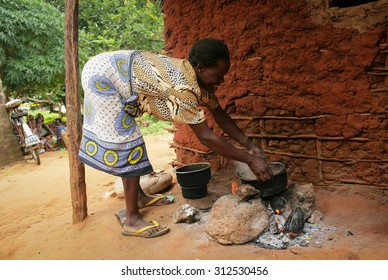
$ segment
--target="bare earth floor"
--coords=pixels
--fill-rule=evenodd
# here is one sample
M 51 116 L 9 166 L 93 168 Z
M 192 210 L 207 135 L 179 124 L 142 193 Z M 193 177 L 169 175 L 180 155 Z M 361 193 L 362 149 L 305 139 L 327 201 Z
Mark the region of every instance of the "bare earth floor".
M 180 259 L 185 260 L 231 259 L 304 260 L 336 260 L 359 259 L 388 260 L 388 203 L 386 197 L 380 196 L 360 195 L 362 187 L 356 186 L 340 189 L 315 187 L 317 198 L 317 207 L 324 215 L 323 224 L 338 229 L 324 237 L 322 246 L 314 246 L 314 239 L 308 247 L 290 247 L 284 250 L 268 250 L 250 244 L 229 246 L 221 245 L 211 240 L 204 231 L 205 218 L 208 212 L 203 212 L 204 219 L 196 224 L 173 224 L 171 215 L 181 204 L 188 203 L 205 210 L 209 208 L 218 196 L 229 193 L 231 176 L 215 175 L 209 187 L 209 197 L 197 200 L 187 200 L 182 197 L 180 187 L 176 183 L 165 192 L 174 194 L 177 200 L 171 205 L 145 208 L 141 210 L 147 219 L 153 219 L 170 226 L 171 230 L 167 235 L 152 239 L 122 236 L 120 232 L 121 228 L 114 216 L 114 212 L 125 207 L 123 199 L 106 195 L 113 187 L 116 178 L 86 167 L 86 174 L 88 205 L 88 217 L 81 223 L 73 224 L 69 181 L 68 152 L 45 152 L 41 156 L 42 164 L 38 166 L 31 160 L 8 167 L 0 170 L 0 260 L 98 260 L 103 259 L 126 260 L 137 259 L 160 260 Z M 168 144 L 172 140 L 171 136 L 146 137 L 149 155 L 155 169 L 163 169 L 172 171 L 171 163 L 175 156 Z

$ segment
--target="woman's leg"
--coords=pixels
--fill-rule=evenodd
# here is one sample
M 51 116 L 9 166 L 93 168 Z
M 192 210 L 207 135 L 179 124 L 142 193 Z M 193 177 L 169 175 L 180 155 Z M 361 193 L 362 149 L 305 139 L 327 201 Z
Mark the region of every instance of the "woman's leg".
M 126 205 L 126 219 L 124 225 L 126 229 L 133 232 L 151 224 L 144 219 L 139 212 L 138 203 L 138 194 L 140 187 L 139 180 L 140 182 L 140 177 L 122 177 L 123 184 L 124 188 L 125 201 Z M 147 231 L 150 235 L 156 232 L 161 229 L 165 227 L 155 227 L 157 228 L 152 228 Z
M 53 151 L 54 149 L 50 143 L 50 141 L 49 140 L 45 138 L 45 149 L 48 151 Z

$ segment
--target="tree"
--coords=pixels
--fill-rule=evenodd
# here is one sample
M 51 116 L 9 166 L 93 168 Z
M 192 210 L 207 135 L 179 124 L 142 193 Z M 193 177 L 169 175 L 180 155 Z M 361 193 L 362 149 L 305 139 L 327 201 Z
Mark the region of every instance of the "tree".
M 32 96 L 39 98 L 44 93 L 48 92 L 63 91 L 64 72 L 63 27 L 64 19 L 63 14 L 57 9 L 41 0 L 0 0 L 0 79 L 2 80 L 7 100 L 13 92 L 13 97 Z
M 163 15 L 161 9 L 161 3 L 157 1 L 131 0 L 112 1 L 108 0 L 103 1 L 99 0 L 91 0 L 87 1 L 81 1 L 80 6 L 79 26 L 80 34 L 80 60 L 81 66 L 92 56 L 105 51 L 124 49 L 136 49 L 157 51 L 161 51 L 164 45 L 163 30 Z
M 65 90 L 64 49 L 64 6 L 65 0 L 0 0 L 0 78 L 3 82 L 6 98 L 13 97 L 30 97 L 47 100 L 53 103 L 64 103 Z M 123 49 L 140 49 L 156 51 L 161 51 L 164 45 L 163 34 L 163 17 L 160 1 L 130 0 L 89 0 L 80 2 L 79 13 L 79 47 L 80 69 L 90 57 L 102 52 Z
M 101 52 L 122 49 L 133 49 L 150 50 L 158 52 L 162 50 L 164 46 L 163 30 L 164 31 L 162 7 L 162 1 L 152 0 L 90 0 L 79 2 L 79 43 L 80 63 L 82 67 L 89 58 Z M 64 4 L 65 0 L 44 0 L 64 13 Z

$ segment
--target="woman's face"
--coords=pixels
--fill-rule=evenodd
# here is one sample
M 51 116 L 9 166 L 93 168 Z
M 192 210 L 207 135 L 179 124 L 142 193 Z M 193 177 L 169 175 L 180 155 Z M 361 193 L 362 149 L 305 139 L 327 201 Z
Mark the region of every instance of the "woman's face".
M 230 66 L 230 62 L 228 61 L 223 60 L 219 60 L 217 66 L 213 66 L 207 67 L 200 64 L 199 64 L 195 67 L 194 68 L 196 72 L 198 81 L 201 87 L 202 86 L 206 91 L 210 92 L 214 92 L 224 81 L 224 77 L 227 73 L 229 70 Z

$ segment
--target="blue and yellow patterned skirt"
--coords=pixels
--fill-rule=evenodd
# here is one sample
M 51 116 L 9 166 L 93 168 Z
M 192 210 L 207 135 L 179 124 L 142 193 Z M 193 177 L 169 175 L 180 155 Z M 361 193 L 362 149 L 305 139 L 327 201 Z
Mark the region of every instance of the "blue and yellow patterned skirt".
M 90 166 L 113 175 L 124 177 L 141 176 L 150 173 L 153 169 L 148 159 L 144 141 L 135 119 L 139 115 L 138 108 L 138 95 L 133 85 L 132 65 L 137 53 L 136 51 L 117 51 L 98 55 L 89 60 L 85 65 L 82 72 L 82 85 L 84 90 L 83 135 L 79 153 L 80 161 Z

